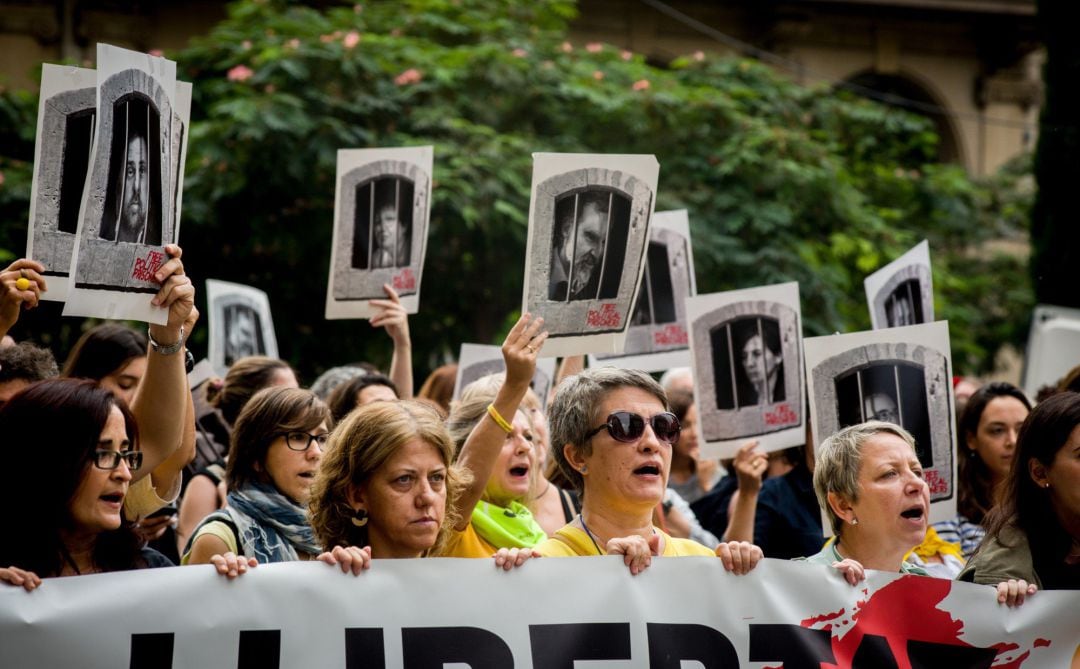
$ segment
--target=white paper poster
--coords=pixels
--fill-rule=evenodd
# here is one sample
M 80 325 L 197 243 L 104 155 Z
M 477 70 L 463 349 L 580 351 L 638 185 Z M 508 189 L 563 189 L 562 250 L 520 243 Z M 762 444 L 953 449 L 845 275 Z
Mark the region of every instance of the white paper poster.
M 871 316 L 872 329 L 880 329 L 934 322 L 934 312 L 932 277 L 928 242 L 924 240 L 900 257 L 866 278 L 864 284 Z
M 930 524 L 954 518 L 956 514 L 955 414 L 953 401 L 951 355 L 947 321 L 919 325 L 805 339 L 807 377 L 815 446 L 844 427 L 870 420 L 882 420 L 900 425 L 912 434 L 930 492 Z
M 612 155 L 536 153 L 534 162 L 522 310 L 544 317 L 550 336 L 541 354 L 547 357 L 621 352 L 644 267 L 659 170 L 654 155 Z
M 1034 311 L 1024 359 L 1023 382 L 1024 392 L 1031 398 L 1036 397 L 1040 388 L 1047 386 L 1056 386 L 1062 377 L 1080 363 L 1080 309 L 1061 307 L 1049 305 L 1038 305 Z
M 326 319 L 370 318 L 382 311 L 369 305 L 369 299 L 388 299 L 382 286 L 389 285 L 397 292 L 406 313 L 418 313 L 420 284 L 427 239 L 430 213 L 433 160 L 433 146 L 407 148 L 347 149 L 338 150 L 333 242 L 331 249 L 331 267 L 327 290 Z
M 460 399 L 462 390 L 471 383 L 487 375 L 505 373 L 505 363 L 500 346 L 466 343 L 461 346 L 458 361 L 458 369 L 452 400 Z M 556 370 L 555 358 L 542 358 L 537 360 L 536 369 L 530 386 L 540 399 L 541 403 L 546 404 Z
M 207 280 L 206 285 L 209 310 L 209 336 L 208 357 L 215 370 L 223 377 L 231 365 L 240 358 L 258 355 L 278 358 L 278 349 L 268 296 L 264 291 L 245 285 L 215 280 Z
M 688 216 L 686 210 L 654 212 L 650 229 L 650 239 L 646 255 L 647 262 L 622 353 L 589 355 L 589 366 L 610 366 L 654 372 L 661 372 L 676 367 L 690 366 L 689 336 L 685 309 L 686 298 L 696 295 L 696 282 Z
M 775 451 L 805 443 L 805 403 L 802 358 L 802 325 L 798 283 L 781 284 L 698 296 L 688 299 L 686 307 L 689 322 L 696 402 L 700 418 L 698 424 L 702 455 L 708 457 L 731 458 L 747 440 L 756 439 L 763 450 Z

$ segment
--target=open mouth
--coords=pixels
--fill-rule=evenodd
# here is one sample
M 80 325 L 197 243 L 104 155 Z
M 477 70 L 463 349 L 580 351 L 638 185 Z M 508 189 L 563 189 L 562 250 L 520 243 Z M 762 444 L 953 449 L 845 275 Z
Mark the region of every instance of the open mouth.
M 657 476 L 660 474 L 660 470 L 659 466 L 653 464 L 649 464 L 637 468 L 632 471 L 636 475 Z
M 529 469 L 527 466 L 515 466 L 510 469 L 510 474 L 515 477 L 524 477 L 528 475 Z
M 917 520 L 924 518 L 924 511 L 921 506 L 917 506 L 904 510 L 900 515 L 906 519 Z
M 120 492 L 113 493 L 108 493 L 100 496 L 100 499 L 106 502 L 114 504 L 122 504 L 124 498 L 124 494 Z
M 302 478 L 309 479 L 314 479 L 316 473 L 312 472 L 301 472 L 298 476 Z

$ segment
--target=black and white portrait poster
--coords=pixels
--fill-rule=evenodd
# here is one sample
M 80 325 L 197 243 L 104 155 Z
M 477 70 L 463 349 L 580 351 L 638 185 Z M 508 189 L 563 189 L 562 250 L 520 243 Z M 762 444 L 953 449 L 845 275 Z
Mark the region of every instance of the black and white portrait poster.
M 543 317 L 550 336 L 541 355 L 553 357 L 592 353 L 621 353 L 644 266 L 659 169 L 658 163 L 653 155 L 608 155 L 536 153 L 534 157 L 523 301 L 523 310 Z
M 505 372 L 505 363 L 500 346 L 465 343 L 461 346 L 458 362 L 458 370 L 453 395 L 454 400 L 460 399 L 462 390 L 471 383 L 487 375 Z M 542 403 L 546 404 L 553 380 L 555 376 L 556 366 L 554 358 L 545 358 L 537 361 L 536 369 L 530 386 Z
M 408 313 L 417 313 L 430 210 L 433 146 L 403 148 L 353 149 L 339 150 L 337 156 L 337 178 L 330 275 L 327 290 L 326 319 L 369 318 L 379 312 L 369 306 L 368 300 L 386 298 L 383 285 L 393 286 Z
M 941 321 L 913 326 L 809 338 L 805 340 L 806 367 L 814 443 L 818 444 L 844 427 L 871 420 L 887 421 L 904 427 L 915 439 L 917 455 L 923 467 L 931 498 L 930 523 L 955 517 L 956 502 L 954 492 L 956 469 L 951 357 L 948 322 Z
M 690 366 L 689 338 L 685 308 L 685 298 L 696 295 L 696 282 L 687 210 L 654 213 L 650 227 L 650 238 L 646 253 L 646 263 L 622 353 L 618 355 L 589 355 L 589 366 L 603 365 L 652 371 L 665 371 L 671 368 Z
M 690 331 L 691 354 L 703 457 L 731 458 L 748 439 L 757 439 L 764 450 L 774 451 L 805 443 L 805 406 L 802 358 L 801 312 L 798 282 L 703 295 L 688 298 L 686 308 Z
M 866 278 L 864 282 L 873 330 L 934 322 L 934 314 L 932 278 L 928 242 L 924 240 L 900 257 Z
M 1023 379 L 1023 391 L 1030 397 L 1036 397 L 1040 388 L 1049 385 L 1056 386 L 1061 378 L 1080 363 L 1080 309 L 1038 304 L 1034 311 L 1024 358 Z
M 40 92 L 26 257 L 43 263 L 49 289 L 41 295 L 43 300 L 66 301 L 69 272 L 75 244 L 79 210 L 94 143 L 97 85 L 96 70 L 48 64 L 43 64 Z
M 159 287 L 153 275 L 166 261 L 163 245 L 176 242 L 175 200 L 178 143 L 186 141 L 186 137 L 177 138 L 175 118 L 175 62 L 99 43 L 97 51 L 97 111 L 93 150 L 78 219 L 77 247 L 71 261 L 71 282 L 63 314 L 165 323 L 168 312 L 149 303 Z
M 210 312 L 208 358 L 221 377 L 235 361 L 241 358 L 256 355 L 278 358 L 278 349 L 268 296 L 264 291 L 245 285 L 215 280 L 206 280 L 207 302 Z

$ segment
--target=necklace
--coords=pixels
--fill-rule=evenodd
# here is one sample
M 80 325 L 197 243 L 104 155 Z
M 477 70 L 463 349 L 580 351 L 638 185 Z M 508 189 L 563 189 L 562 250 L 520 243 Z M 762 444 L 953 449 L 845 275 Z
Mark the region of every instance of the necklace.
M 598 555 L 605 555 L 606 553 L 600 548 L 596 539 L 593 534 L 588 527 L 584 519 L 583 514 L 579 514 L 579 518 L 584 529 L 587 534 L 592 542 L 597 551 Z

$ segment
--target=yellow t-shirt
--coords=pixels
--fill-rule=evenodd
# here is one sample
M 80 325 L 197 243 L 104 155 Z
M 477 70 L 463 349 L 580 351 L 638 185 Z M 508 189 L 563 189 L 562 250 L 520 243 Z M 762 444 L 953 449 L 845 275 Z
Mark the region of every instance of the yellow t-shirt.
M 542 556 L 550 557 L 596 556 L 603 554 L 585 531 L 571 525 L 567 525 L 560 529 L 551 538 L 534 547 Z M 715 552 L 703 545 L 689 539 L 673 538 L 658 528 L 653 528 L 663 539 L 664 546 L 662 557 L 706 556 L 715 558 Z
M 481 537 L 470 522 L 463 531 L 455 531 L 452 535 L 446 546 L 437 557 L 476 558 L 490 558 L 497 552 L 496 548 Z

